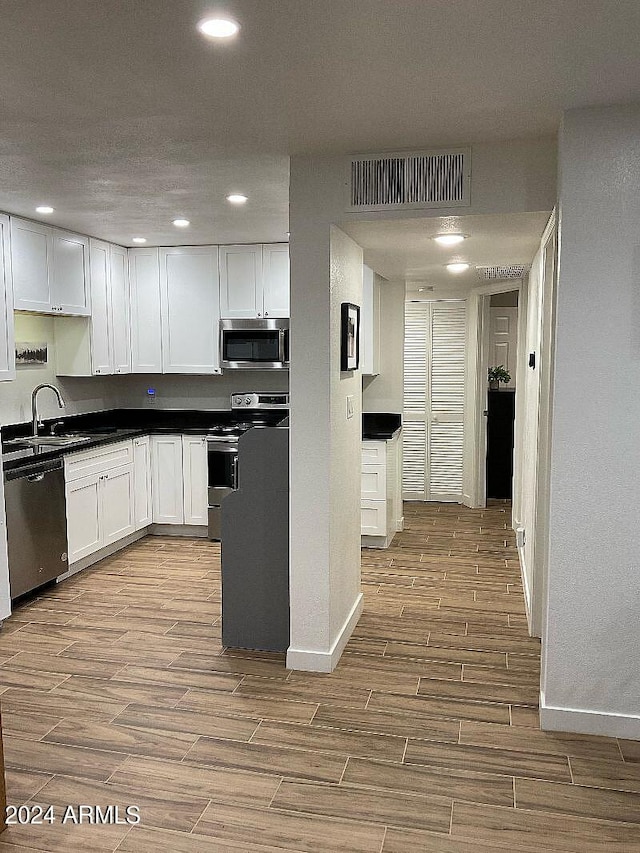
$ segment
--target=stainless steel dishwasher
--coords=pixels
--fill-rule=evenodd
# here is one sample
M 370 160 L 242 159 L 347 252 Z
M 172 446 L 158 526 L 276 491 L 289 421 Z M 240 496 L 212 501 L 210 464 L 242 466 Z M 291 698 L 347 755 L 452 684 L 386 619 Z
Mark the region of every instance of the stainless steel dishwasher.
M 67 571 L 67 545 L 65 491 L 63 464 L 62 458 L 32 463 L 6 471 L 4 476 L 7 528 L 10 592 L 12 600 L 56 578 Z

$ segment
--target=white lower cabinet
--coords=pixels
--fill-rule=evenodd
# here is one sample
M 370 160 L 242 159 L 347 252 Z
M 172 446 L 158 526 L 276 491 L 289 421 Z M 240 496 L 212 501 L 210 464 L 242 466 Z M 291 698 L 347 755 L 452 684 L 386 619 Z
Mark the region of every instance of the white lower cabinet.
M 152 485 L 152 519 L 154 524 L 184 524 L 183 477 L 182 435 L 153 435 L 151 439 Z
M 134 532 L 134 472 L 131 440 L 112 445 L 69 455 L 65 462 L 67 529 L 69 564 L 71 565 Z M 124 459 L 126 464 L 117 464 Z
M 388 441 L 362 441 L 361 489 L 361 533 L 363 546 L 387 548 L 396 532 L 403 528 L 401 488 L 401 463 L 400 459 L 401 445 L 398 436 Z
M 204 436 L 196 436 L 184 435 L 182 439 L 183 461 L 183 489 L 184 523 L 190 525 L 206 525 L 208 521 L 208 502 L 207 489 L 208 485 L 207 470 L 207 444 Z
M 134 523 L 136 531 L 152 524 L 152 489 L 151 466 L 151 444 L 149 436 L 141 436 L 133 440 L 134 488 Z
M 185 435 L 156 435 L 151 437 L 152 481 L 153 509 L 152 519 L 154 524 L 193 525 L 207 525 L 207 456 L 206 441 L 203 436 Z

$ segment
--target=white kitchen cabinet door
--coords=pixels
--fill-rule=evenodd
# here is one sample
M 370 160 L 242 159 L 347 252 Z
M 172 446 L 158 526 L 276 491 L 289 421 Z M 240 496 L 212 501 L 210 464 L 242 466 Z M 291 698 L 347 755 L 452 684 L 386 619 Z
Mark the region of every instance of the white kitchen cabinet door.
M 183 485 L 184 523 L 194 525 L 206 525 L 208 521 L 208 488 L 207 465 L 207 448 L 206 439 L 201 436 L 190 436 L 184 435 L 182 439 L 183 445 Z
M 9 220 L 7 216 L 0 215 L 0 381 L 15 379 L 14 320 L 13 313 L 13 285 L 11 267 L 9 230 Z M 1 535 L 0 537 L 0 552 L 2 548 Z M 0 515 L 2 512 L 2 505 L 0 500 Z
M 96 375 L 106 375 L 113 372 L 112 365 L 110 331 L 109 278 L 109 245 L 101 241 L 91 239 L 90 247 L 91 302 L 92 306 L 91 321 L 91 339 L 90 344 L 92 373 Z
M 14 306 L 16 310 L 43 312 L 51 311 L 50 270 L 52 248 L 50 230 L 47 226 L 13 217 L 11 217 L 11 252 L 14 286 Z
M 100 499 L 101 505 L 102 547 L 108 546 L 134 532 L 134 473 L 132 464 L 109 471 L 101 475 L 101 494 Z
M 89 241 L 87 237 L 53 229 L 52 236 L 51 295 L 51 307 L 56 312 L 68 315 L 90 316 L 91 310 L 89 290 Z
M 263 246 L 263 308 L 265 317 L 286 318 L 290 317 L 290 295 L 289 248 L 288 244 L 268 244 Z
M 129 279 L 127 250 L 119 246 L 111 245 L 109 258 L 110 262 L 110 305 L 112 356 L 113 369 L 116 374 L 126 374 L 131 373 L 131 358 L 129 296 Z
M 179 435 L 151 436 L 152 486 L 152 492 L 153 522 L 157 524 L 184 524 L 183 473 L 182 437 Z
M 163 373 L 208 374 L 219 373 L 219 317 L 218 248 L 214 246 L 197 247 L 160 248 L 160 286 L 161 296 Z
M 102 547 L 101 514 L 100 505 L 101 481 L 99 473 L 66 483 L 66 499 L 68 554 L 68 561 L 70 565 L 95 552 Z
M 162 338 L 159 266 L 159 250 L 156 248 L 128 250 L 130 290 L 130 319 L 131 369 L 133 373 L 162 373 Z
M 363 500 L 361 502 L 361 536 L 386 536 L 387 532 L 387 508 L 386 501 L 382 500 Z
M 263 313 L 262 245 L 257 245 L 220 246 L 220 317 L 227 319 L 261 318 Z
M 135 530 L 140 530 L 152 523 L 152 492 L 150 439 L 148 435 L 133 439 L 134 471 L 134 520 Z

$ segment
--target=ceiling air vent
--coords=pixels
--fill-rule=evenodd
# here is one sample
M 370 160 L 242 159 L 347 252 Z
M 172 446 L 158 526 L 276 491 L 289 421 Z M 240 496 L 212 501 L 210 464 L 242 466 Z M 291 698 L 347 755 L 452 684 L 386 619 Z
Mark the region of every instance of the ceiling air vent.
M 352 211 L 362 210 L 412 209 L 466 206 L 470 205 L 470 148 L 445 151 L 379 154 L 354 156 L 350 158 L 350 175 L 348 183 L 350 190 L 348 209 Z
M 520 264 L 508 264 L 510 265 L 487 266 L 476 266 L 476 272 L 479 279 L 483 281 L 514 280 L 521 279 L 528 270 L 528 266 Z

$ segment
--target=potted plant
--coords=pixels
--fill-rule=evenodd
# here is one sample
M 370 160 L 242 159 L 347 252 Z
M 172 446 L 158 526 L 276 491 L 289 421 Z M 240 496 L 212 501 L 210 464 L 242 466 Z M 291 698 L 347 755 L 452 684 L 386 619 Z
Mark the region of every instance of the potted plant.
M 501 382 L 505 384 L 509 383 L 511 379 L 510 373 L 505 369 L 503 365 L 498 365 L 497 367 L 488 367 L 488 378 L 490 390 L 498 390 Z

